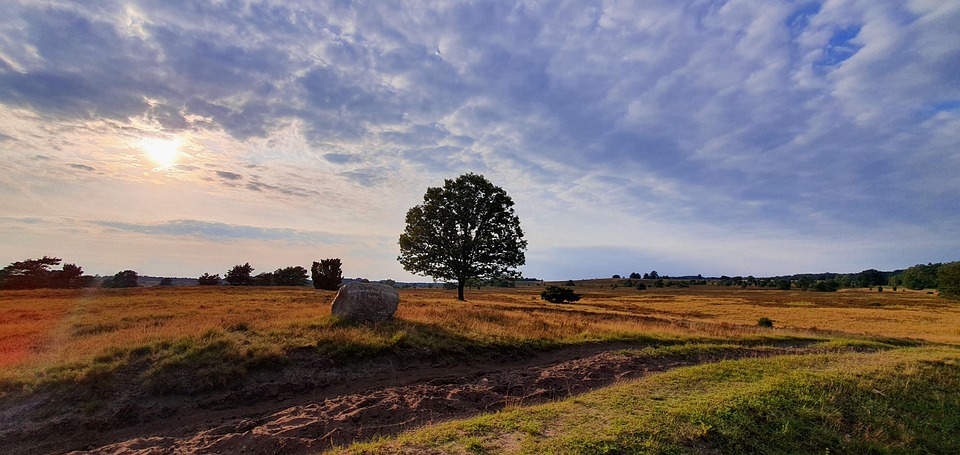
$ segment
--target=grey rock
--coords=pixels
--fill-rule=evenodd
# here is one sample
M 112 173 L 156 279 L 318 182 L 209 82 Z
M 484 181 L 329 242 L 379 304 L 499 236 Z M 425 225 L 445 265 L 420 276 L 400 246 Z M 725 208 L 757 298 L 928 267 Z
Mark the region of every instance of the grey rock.
M 332 315 L 356 322 L 380 322 L 392 319 L 399 304 L 399 294 L 395 288 L 384 284 L 353 282 L 345 285 L 340 288 L 332 304 Z

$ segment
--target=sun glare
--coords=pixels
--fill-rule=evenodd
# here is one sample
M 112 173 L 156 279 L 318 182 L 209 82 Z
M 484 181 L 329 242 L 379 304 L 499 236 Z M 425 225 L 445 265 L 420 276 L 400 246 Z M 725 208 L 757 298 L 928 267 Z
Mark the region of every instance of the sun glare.
M 169 140 L 153 139 L 145 139 L 141 141 L 141 146 L 152 161 L 162 167 L 170 166 L 175 162 L 179 154 L 180 140 L 178 139 Z

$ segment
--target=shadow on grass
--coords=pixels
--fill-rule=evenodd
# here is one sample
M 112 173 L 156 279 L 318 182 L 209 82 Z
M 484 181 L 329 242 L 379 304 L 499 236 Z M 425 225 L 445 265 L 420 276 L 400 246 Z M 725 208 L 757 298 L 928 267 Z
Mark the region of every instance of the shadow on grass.
M 437 363 L 456 362 L 473 363 L 521 359 L 539 353 L 567 347 L 611 343 L 626 343 L 639 347 L 658 347 L 719 341 L 717 337 L 699 336 L 661 335 L 631 332 L 584 335 L 561 339 L 493 336 L 478 334 L 466 335 L 439 325 L 399 319 L 375 324 L 354 323 L 331 316 L 281 329 L 263 331 L 231 326 L 225 330 L 211 329 L 201 335 L 125 348 L 110 348 L 89 361 L 53 367 L 20 382 L 0 384 L 0 391 L 70 389 L 82 395 L 99 399 L 110 395 L 114 391 L 130 388 L 157 395 L 197 395 L 235 387 L 254 373 L 280 371 L 294 363 L 306 363 L 318 367 L 346 367 L 388 357 L 404 360 Z M 737 339 L 723 339 L 725 343 L 747 346 L 805 347 L 829 341 L 824 337 L 773 334 L 744 336 Z M 906 347 L 919 345 L 915 340 L 885 339 L 860 340 L 863 348 Z

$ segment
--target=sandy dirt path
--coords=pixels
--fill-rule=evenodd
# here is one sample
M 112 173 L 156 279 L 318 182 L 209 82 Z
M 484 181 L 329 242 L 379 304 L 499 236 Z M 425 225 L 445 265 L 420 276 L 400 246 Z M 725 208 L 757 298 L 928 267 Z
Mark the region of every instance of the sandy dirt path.
M 195 409 L 180 411 L 176 415 L 113 432 L 106 432 L 88 445 L 86 453 L 102 454 L 235 453 L 315 453 L 339 445 L 366 440 L 377 435 L 390 435 L 432 423 L 495 411 L 510 405 L 529 405 L 572 396 L 600 388 L 622 380 L 681 367 L 729 359 L 824 352 L 801 346 L 755 349 L 743 348 L 692 356 L 648 356 L 632 354 L 629 350 L 644 347 L 618 343 L 604 343 L 571 347 L 522 358 L 463 365 L 428 365 L 383 360 L 360 369 L 329 378 L 312 390 L 298 391 L 293 397 L 285 398 L 282 384 L 265 384 L 260 392 L 279 399 L 254 401 L 256 390 L 199 403 Z

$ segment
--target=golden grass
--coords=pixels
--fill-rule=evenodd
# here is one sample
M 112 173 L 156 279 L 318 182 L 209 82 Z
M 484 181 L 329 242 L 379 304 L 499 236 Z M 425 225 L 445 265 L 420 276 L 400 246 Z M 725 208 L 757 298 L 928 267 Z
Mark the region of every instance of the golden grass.
M 130 347 L 162 340 L 173 340 L 200 335 L 211 329 L 227 330 L 239 324 L 245 324 L 252 329 L 268 330 L 327 315 L 334 293 L 303 288 L 156 288 L 106 290 L 22 291 L 0 293 L 0 367 L 67 362 L 90 357 L 110 347 Z
M 960 305 L 920 292 L 882 292 L 855 289 L 832 293 L 725 288 L 706 286 L 639 291 L 622 287 L 614 289 L 603 283 L 575 288 L 585 296 L 578 304 L 550 304 L 539 300 L 540 286 L 525 286 L 515 289 L 486 289 L 467 292 L 468 302 L 456 302 L 454 292 L 436 289 L 402 290 L 396 331 L 417 323 L 472 342 L 506 344 L 543 343 L 564 344 L 648 336 L 662 339 L 717 338 L 732 339 L 779 334 L 809 336 L 808 329 L 897 338 L 913 338 L 946 343 L 960 344 Z M 272 344 L 262 349 L 275 352 L 300 345 L 353 340 L 372 345 L 403 333 L 379 333 L 363 327 L 340 327 L 329 324 L 330 306 L 334 293 L 306 288 L 158 287 L 110 290 L 14 291 L 0 293 L 0 371 L 21 370 L 86 360 L 111 349 L 128 349 L 161 341 L 174 342 L 213 330 L 262 334 L 257 342 Z M 760 316 L 775 320 L 775 331 L 755 327 Z

